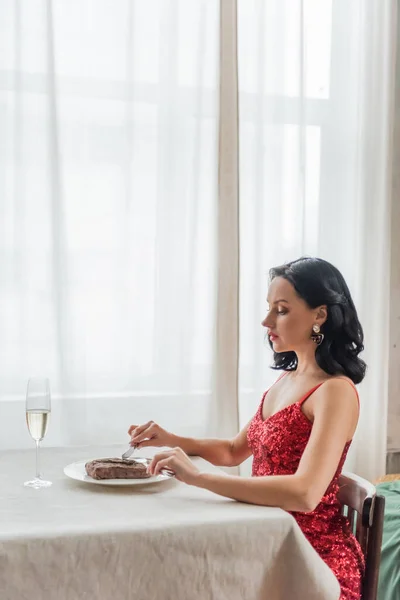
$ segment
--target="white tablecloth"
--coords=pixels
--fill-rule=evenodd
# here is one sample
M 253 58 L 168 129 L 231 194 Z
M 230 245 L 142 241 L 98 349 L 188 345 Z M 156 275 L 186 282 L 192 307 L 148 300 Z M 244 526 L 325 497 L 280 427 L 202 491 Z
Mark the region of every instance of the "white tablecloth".
M 174 480 L 144 488 L 114 488 L 75 482 L 63 475 L 63 466 L 76 460 L 118 455 L 122 448 L 85 448 L 42 450 L 43 475 L 54 482 L 51 488 L 39 490 L 24 488 L 22 483 L 34 473 L 34 450 L 2 452 L 0 458 L 0 600 L 268 600 L 338 600 L 339 586 L 333 574 L 308 543 L 292 517 L 283 510 L 247 505 L 221 498 L 207 491 L 184 485 Z

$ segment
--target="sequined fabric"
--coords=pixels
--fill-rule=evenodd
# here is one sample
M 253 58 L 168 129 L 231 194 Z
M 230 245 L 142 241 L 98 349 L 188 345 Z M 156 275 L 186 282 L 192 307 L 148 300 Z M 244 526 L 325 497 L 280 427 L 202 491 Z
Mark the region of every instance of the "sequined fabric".
M 349 442 L 345 447 L 335 475 L 321 501 L 315 510 L 309 513 L 291 512 L 310 543 L 334 573 L 341 587 L 340 600 L 360 600 L 361 591 L 361 578 L 364 567 L 364 558 L 361 548 L 351 530 L 347 519 L 341 515 L 341 508 L 337 499 L 338 481 L 350 444 Z M 264 421 L 262 417 L 263 398 L 258 411 L 248 428 L 248 442 L 253 454 L 252 476 L 286 475 L 295 473 L 310 436 L 312 424 L 302 411 L 301 405 L 315 389 L 314 389 L 299 402 L 291 405 L 273 415 Z

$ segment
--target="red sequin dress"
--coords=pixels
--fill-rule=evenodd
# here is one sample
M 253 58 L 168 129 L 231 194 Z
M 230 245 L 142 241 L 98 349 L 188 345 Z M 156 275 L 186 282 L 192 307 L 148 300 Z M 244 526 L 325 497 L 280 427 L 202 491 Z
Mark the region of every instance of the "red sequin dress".
M 351 530 L 347 519 L 341 515 L 341 508 L 337 498 L 338 480 L 350 445 L 349 441 L 345 446 L 336 472 L 321 501 L 315 510 L 309 513 L 291 512 L 310 543 L 334 573 L 341 587 L 340 600 L 360 600 L 362 573 L 364 569 L 364 558 L 361 548 Z M 267 391 L 263 397 L 259 408 L 248 429 L 248 442 L 253 454 L 252 476 L 286 475 L 295 473 L 310 436 L 312 424 L 301 409 L 302 405 L 321 384 L 311 390 L 296 403 L 288 406 L 265 420 L 262 417 L 262 408 Z

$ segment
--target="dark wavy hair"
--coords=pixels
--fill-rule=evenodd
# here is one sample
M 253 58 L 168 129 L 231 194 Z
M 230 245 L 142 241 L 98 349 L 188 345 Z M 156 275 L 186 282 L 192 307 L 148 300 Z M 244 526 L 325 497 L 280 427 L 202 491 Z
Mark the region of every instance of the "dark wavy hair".
M 269 273 L 270 282 L 277 277 L 283 277 L 292 284 L 296 292 L 307 304 L 311 309 L 323 305 L 327 305 L 327 320 L 320 329 L 324 336 L 323 343 L 316 348 L 316 360 L 320 368 L 330 375 L 344 375 L 348 377 L 356 384 L 363 380 L 366 370 L 366 363 L 358 356 L 363 350 L 363 330 L 358 318 L 357 312 L 348 287 L 342 275 L 337 268 L 325 260 L 318 258 L 303 257 L 296 260 L 271 269 Z M 297 357 L 294 351 L 274 353 L 274 362 L 271 368 L 289 371 L 297 369 Z

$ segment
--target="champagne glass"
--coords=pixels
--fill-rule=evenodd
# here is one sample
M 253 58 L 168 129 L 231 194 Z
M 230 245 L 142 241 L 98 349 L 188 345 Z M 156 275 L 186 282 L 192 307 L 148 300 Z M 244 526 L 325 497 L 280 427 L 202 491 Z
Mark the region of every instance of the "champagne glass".
M 24 483 L 25 486 L 37 489 L 48 487 L 52 485 L 52 482 L 42 479 L 40 472 L 39 454 L 40 450 L 40 442 L 45 437 L 50 417 L 51 407 L 50 386 L 48 378 L 31 378 L 28 382 L 26 398 L 26 419 L 29 432 L 36 444 L 36 476 L 31 480 Z

